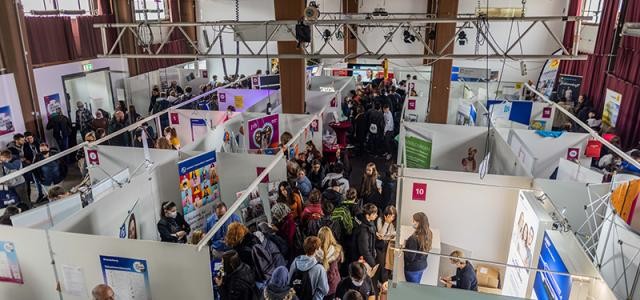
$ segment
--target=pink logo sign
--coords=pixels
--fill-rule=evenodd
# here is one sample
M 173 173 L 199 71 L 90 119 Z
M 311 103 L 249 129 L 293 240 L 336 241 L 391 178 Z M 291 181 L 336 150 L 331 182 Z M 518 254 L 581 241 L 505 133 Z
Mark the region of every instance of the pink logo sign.
M 580 149 L 578 148 L 569 148 L 567 154 L 567 160 L 574 161 L 574 160 L 578 160 L 579 158 L 580 153 Z
M 543 108 L 543 110 L 542 117 L 545 118 L 550 118 L 551 116 L 552 108 L 550 107 L 547 107 Z
M 179 124 L 179 117 L 178 113 L 170 113 L 170 117 L 171 123 L 172 125 L 177 124 Z
M 426 201 L 426 197 L 427 185 L 426 183 L 413 183 L 412 195 L 412 199 L 415 201 Z
M 416 108 L 416 100 L 414 99 L 409 99 L 408 102 L 408 109 L 411 110 L 415 110 Z
M 331 101 L 330 103 L 330 107 L 337 107 L 337 104 L 335 96 Z
M 100 164 L 97 150 L 93 149 L 88 149 L 87 152 L 87 160 L 89 165 L 98 165 Z
M 226 93 L 220 93 L 219 96 L 219 102 L 226 102 Z

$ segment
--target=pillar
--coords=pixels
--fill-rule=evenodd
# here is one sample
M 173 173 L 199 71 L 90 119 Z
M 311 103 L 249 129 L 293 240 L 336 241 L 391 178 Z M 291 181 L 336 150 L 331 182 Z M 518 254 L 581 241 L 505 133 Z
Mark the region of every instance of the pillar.
M 187 23 L 196 23 L 196 7 L 195 0 L 179 0 L 180 10 L 180 22 Z M 192 41 L 196 42 L 197 38 L 197 34 L 196 27 L 191 26 L 184 29 L 187 34 Z
M 6 73 L 12 73 L 14 77 L 26 130 L 44 136 L 44 129 L 39 118 L 40 113 L 33 72 L 33 68 L 30 55 L 27 33 L 25 25 L 23 8 L 20 1 L 10 1 L 0 1 L 0 50 L 4 68 Z
M 447 120 L 448 108 L 451 81 L 452 59 L 441 59 L 434 63 L 432 69 L 430 107 L 428 121 L 434 123 L 446 124 Z M 439 51 L 449 41 L 456 31 L 456 23 L 438 23 L 436 27 L 435 51 Z M 437 18 L 456 18 L 458 9 L 458 0 L 439 0 L 438 5 Z M 454 45 L 453 43 L 448 47 L 440 54 L 444 55 L 453 53 Z
M 279 59 L 281 92 L 283 113 L 301 114 L 305 112 L 305 83 L 306 79 L 305 72 L 305 59 Z M 278 0 L 274 0 L 275 14 L 276 20 L 298 20 L 303 15 L 304 7 L 304 1 Z M 303 49 L 298 49 L 295 41 L 278 41 L 278 54 L 303 54 Z
M 348 30 L 347 26 L 351 26 L 357 34 L 357 25 L 344 25 L 344 54 L 354 56 L 357 52 L 357 47 L 358 45 L 356 37 Z M 358 13 L 359 0 L 342 0 L 342 13 L 349 14 Z M 357 59 L 356 58 L 352 58 L 347 61 L 350 63 L 356 63 Z
M 133 12 L 134 8 L 133 6 L 133 2 L 129 0 L 113 0 L 114 9 L 115 13 L 116 23 L 135 23 Z M 121 48 L 121 53 L 126 53 L 130 54 L 137 53 L 137 42 L 135 38 L 131 32 L 127 30 L 124 34 L 119 44 Z M 128 63 L 129 75 L 134 76 L 139 74 L 137 60 L 129 58 L 131 59 L 127 59 Z

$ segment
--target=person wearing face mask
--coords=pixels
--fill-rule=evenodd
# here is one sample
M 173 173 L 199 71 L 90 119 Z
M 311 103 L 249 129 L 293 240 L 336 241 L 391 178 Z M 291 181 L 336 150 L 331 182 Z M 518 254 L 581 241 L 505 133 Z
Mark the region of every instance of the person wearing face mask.
M 175 203 L 167 201 L 162 203 L 161 207 L 160 216 L 161 218 L 157 225 L 157 228 L 162 242 L 179 243 L 187 243 L 187 237 L 191 229 L 189 225 L 181 214 L 177 212 L 177 207 Z
M 366 273 L 365 267 L 362 263 L 358 262 L 354 262 L 349 265 L 349 276 L 341 281 L 338 285 L 336 292 L 336 298 L 342 299 L 349 290 L 354 290 L 360 293 L 363 299 L 372 300 L 376 300 L 377 294 L 374 288 L 373 283 L 371 279 Z
M 427 216 L 422 212 L 413 214 L 412 225 L 415 231 L 405 242 L 405 249 L 408 250 L 423 252 L 427 252 L 431 251 L 432 241 L 432 233 L 429 227 L 429 222 Z M 427 255 L 411 252 L 404 252 L 404 272 L 407 282 L 420 283 L 423 274 L 427 267 Z

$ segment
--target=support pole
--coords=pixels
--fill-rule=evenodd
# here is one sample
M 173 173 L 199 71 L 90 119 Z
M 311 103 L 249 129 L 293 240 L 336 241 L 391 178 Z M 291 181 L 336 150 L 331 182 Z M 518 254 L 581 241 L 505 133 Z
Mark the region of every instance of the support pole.
M 305 74 L 305 59 L 302 58 L 288 59 L 279 59 L 282 108 L 283 113 L 304 114 L 305 88 L 306 77 Z M 276 20 L 297 20 L 302 17 L 304 8 L 304 1 L 274 0 L 274 3 Z M 297 42 L 293 41 L 278 41 L 278 54 L 304 54 L 302 47 L 297 49 Z

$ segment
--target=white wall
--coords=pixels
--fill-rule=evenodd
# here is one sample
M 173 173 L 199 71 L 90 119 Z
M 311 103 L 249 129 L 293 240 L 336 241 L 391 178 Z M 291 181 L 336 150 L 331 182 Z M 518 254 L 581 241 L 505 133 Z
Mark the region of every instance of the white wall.
M 499 130 L 492 130 L 491 153 L 490 174 L 508 175 L 530 177 L 534 177 L 529 170 L 528 171 L 513 151 Z
M 553 40 L 542 24 L 537 24 L 522 40 L 522 46 L 525 54 L 551 54 L 560 48 Z M 537 0 L 527 2 L 525 6 L 525 16 L 554 16 L 565 15 L 568 4 L 568 0 Z M 503 73 L 502 81 L 536 81 L 544 64 L 544 61 L 532 62 L 527 62 L 528 76 L 521 77 L 519 62 L 507 61 Z M 479 1 L 481 7 L 486 7 L 488 2 L 490 7 L 521 7 L 521 1 L 503 0 L 459 0 L 458 13 L 463 14 L 475 13 Z M 497 46 L 505 51 L 510 31 L 511 35 L 510 43 L 514 42 L 518 35 L 517 23 L 513 24 L 513 30 L 509 21 L 504 23 L 491 23 L 490 31 Z M 475 54 L 475 41 L 476 31 L 472 24 L 472 28 L 464 29 L 469 41 L 465 46 L 460 46 L 455 42 L 454 54 Z M 487 68 L 486 60 L 454 60 L 453 65 L 466 67 Z M 559 21 L 548 22 L 549 26 L 559 39 L 562 40 L 564 31 L 564 23 Z M 489 61 L 489 68 L 493 70 L 502 70 L 502 61 L 495 61 Z M 524 32 L 531 22 L 519 22 L 520 32 Z M 486 43 L 479 48 L 478 54 L 487 54 L 487 45 Z M 512 50 L 511 54 L 520 54 L 520 47 L 518 46 Z M 490 47 L 488 53 L 493 53 Z M 462 22 L 457 25 L 462 27 Z
M 475 174 L 428 170 L 404 169 L 405 173 L 402 183 L 402 202 L 399 206 L 401 225 L 411 225 L 411 220 L 413 213 L 420 212 L 427 214 L 432 228 L 439 229 L 442 242 L 462 248 L 472 250 L 474 259 L 481 259 L 504 263 L 507 260 L 512 227 L 520 188 L 530 188 L 530 180 L 526 178 L 488 175 L 482 180 Z M 427 183 L 426 201 L 416 201 L 412 200 L 413 183 Z
M 220 99 L 218 100 L 219 104 L 218 105 L 220 111 L 226 111 L 228 106 L 234 106 L 237 112 L 241 112 L 246 111 L 253 106 L 262 101 L 265 100 L 265 110 L 266 108 L 267 98 L 273 99 L 271 101 L 274 105 L 273 107 L 277 106 L 276 103 L 279 102 L 279 91 L 275 90 L 264 90 L 242 89 L 222 89 L 218 91 L 219 98 L 223 92 L 226 98 L 225 102 L 221 102 Z M 242 97 L 242 107 L 237 107 L 234 97 L 238 96 Z
M 559 161 L 559 167 L 557 175 L 557 180 L 566 181 L 572 181 L 584 183 L 602 183 L 604 175 L 602 172 L 596 169 L 590 168 L 587 166 L 583 166 L 574 162 L 561 158 Z
M 25 130 L 25 124 L 23 116 L 14 76 L 13 74 L 0 75 L 0 107 L 8 106 L 10 107 L 13 124 L 16 131 L 0 136 L 0 147 L 4 148 L 7 144 L 13 140 L 13 135 L 17 133 L 23 133 Z

